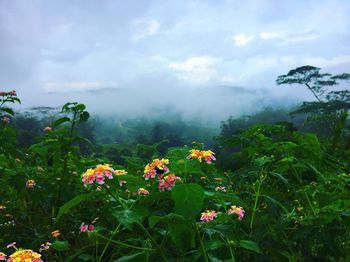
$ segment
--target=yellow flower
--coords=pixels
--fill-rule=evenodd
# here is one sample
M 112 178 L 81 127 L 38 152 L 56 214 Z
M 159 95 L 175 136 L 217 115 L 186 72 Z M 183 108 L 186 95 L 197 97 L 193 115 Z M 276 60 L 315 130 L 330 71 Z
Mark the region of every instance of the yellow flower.
M 123 170 L 116 170 L 115 169 L 114 174 L 118 176 L 127 174 L 127 171 Z
M 40 254 L 33 251 L 34 250 L 26 249 L 21 249 L 23 250 L 19 250 L 9 256 L 8 262 L 42 262 Z
M 51 235 L 56 238 L 60 236 L 61 234 L 59 230 L 55 230 L 51 232 Z

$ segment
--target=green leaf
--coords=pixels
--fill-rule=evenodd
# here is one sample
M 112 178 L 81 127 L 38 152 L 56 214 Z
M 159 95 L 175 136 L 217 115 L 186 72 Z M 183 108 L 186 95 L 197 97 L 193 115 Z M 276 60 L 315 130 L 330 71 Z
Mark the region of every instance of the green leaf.
M 195 234 L 193 229 L 187 222 L 183 216 L 181 216 L 174 214 L 170 214 L 172 215 L 169 215 L 167 220 L 168 222 L 170 235 L 178 250 L 183 253 L 194 247 L 194 238 Z
M 58 251 L 66 251 L 70 249 L 69 247 L 69 243 L 67 241 L 63 241 L 55 240 L 52 244 L 52 248 L 53 248 Z
M 146 252 L 142 251 L 143 252 L 136 253 L 128 256 L 124 256 L 116 260 L 113 261 L 115 262 L 135 262 L 144 261 L 148 261 Z
M 2 107 L 1 109 L 0 107 L 0 110 L 5 112 L 12 116 L 14 116 L 14 111 L 10 108 L 6 107 Z
M 142 222 L 142 216 L 133 210 L 127 209 L 126 210 L 118 211 L 113 212 L 113 215 L 119 222 L 120 223 L 126 227 L 127 229 L 132 230 L 132 226 L 134 223 L 139 224 L 143 223 Z
M 53 123 L 53 127 L 55 127 L 61 125 L 63 123 L 71 121 L 69 120 L 71 119 L 67 117 L 63 117 L 57 120 Z
M 85 122 L 87 121 L 90 115 L 89 114 L 87 111 L 85 111 L 81 113 L 80 116 L 79 121 L 80 123 Z
M 206 250 L 209 251 L 210 251 L 218 249 L 224 245 L 224 243 L 222 241 L 218 240 L 209 240 L 204 243 L 204 245 Z
M 172 198 L 175 203 L 175 212 L 182 215 L 186 218 L 191 219 L 195 219 L 203 207 L 204 194 L 204 190 L 200 185 L 196 184 L 180 184 L 175 186 L 172 190 Z
M 151 216 L 151 218 L 150 216 L 148 220 L 149 224 L 149 227 L 152 228 L 157 224 L 162 221 L 165 221 L 163 220 L 167 217 L 161 216 Z
M 257 253 L 262 254 L 262 253 L 257 243 L 253 241 L 247 240 L 240 240 L 239 245 L 243 248 L 248 250 L 253 251 Z
M 62 206 L 60 208 L 58 214 L 56 218 L 56 224 L 60 218 L 64 215 L 68 213 L 70 209 L 76 206 L 81 203 L 81 202 L 86 200 L 90 198 L 91 196 L 91 194 L 83 194 L 79 195 L 67 202 Z

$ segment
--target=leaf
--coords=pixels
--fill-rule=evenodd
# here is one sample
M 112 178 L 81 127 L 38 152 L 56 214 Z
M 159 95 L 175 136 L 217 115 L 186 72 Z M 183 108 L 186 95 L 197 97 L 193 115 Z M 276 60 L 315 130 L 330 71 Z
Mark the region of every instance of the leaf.
M 10 108 L 6 107 L 2 107 L 1 109 L 0 107 L 0 110 L 5 112 L 12 116 L 14 116 L 14 111 Z
M 60 208 L 58 214 L 56 218 L 56 224 L 62 216 L 68 213 L 70 209 L 76 206 L 81 203 L 81 202 L 86 200 L 90 198 L 91 196 L 91 194 L 83 194 L 79 195 L 67 202 L 62 206 Z
M 52 126 L 55 127 L 61 125 L 63 123 L 71 121 L 69 120 L 71 119 L 67 117 L 63 117 L 61 118 L 60 118 L 54 122 Z
M 152 228 L 157 224 L 165 219 L 167 217 L 161 216 L 152 216 L 150 217 L 149 217 L 148 221 L 150 229 L 151 228 Z
M 146 252 L 142 251 L 143 252 L 136 253 L 128 256 L 124 256 L 116 260 L 113 261 L 115 262 L 135 262 L 144 261 L 148 261 L 148 260 Z
M 53 248 L 58 251 L 66 251 L 70 249 L 69 247 L 69 243 L 67 241 L 63 241 L 55 240 L 52 244 L 52 248 Z
M 224 245 L 224 244 L 222 241 L 218 240 L 209 240 L 204 243 L 204 245 L 206 250 L 209 251 L 215 250 L 220 248 L 220 247 Z
M 113 212 L 113 215 L 119 222 L 120 223 L 126 227 L 127 229 L 132 230 L 132 226 L 134 223 L 139 224 L 143 223 L 142 222 L 142 216 L 134 211 L 129 209 L 125 209 L 127 210 L 117 211 Z
M 248 250 L 253 251 L 257 253 L 262 254 L 262 253 L 257 243 L 253 241 L 247 240 L 240 240 L 239 245 L 243 248 Z
M 85 111 L 81 113 L 79 119 L 79 121 L 80 123 L 85 122 L 87 121 L 90 115 L 89 114 L 87 111 Z
M 288 180 L 282 175 L 278 173 L 274 172 L 270 172 L 268 173 L 280 179 L 283 183 L 288 184 Z
M 195 236 L 193 228 L 189 225 L 183 216 L 172 214 L 173 215 L 169 215 L 167 220 L 168 222 L 170 235 L 178 250 L 182 253 L 186 252 L 194 246 L 194 236 Z
M 172 190 L 171 196 L 175 203 L 175 212 L 182 215 L 186 218 L 191 219 L 195 219 L 203 207 L 204 191 L 200 185 L 196 184 L 180 184 L 175 186 Z

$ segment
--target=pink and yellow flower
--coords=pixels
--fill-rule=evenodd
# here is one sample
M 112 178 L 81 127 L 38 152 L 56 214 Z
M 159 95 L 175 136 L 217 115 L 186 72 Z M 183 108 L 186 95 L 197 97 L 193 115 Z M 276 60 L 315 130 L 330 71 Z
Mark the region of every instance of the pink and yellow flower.
M 175 174 L 169 174 L 163 178 L 159 178 L 158 183 L 158 187 L 160 191 L 164 191 L 164 189 L 167 189 L 169 191 L 175 186 L 175 182 L 181 180 L 181 178 L 176 176 Z
M 212 161 L 216 160 L 215 155 L 214 157 L 215 153 L 213 151 L 209 150 L 205 151 L 195 149 L 191 149 L 193 150 L 190 150 L 190 155 L 187 156 L 187 159 L 198 159 L 199 162 L 201 162 L 204 160 L 207 164 L 211 164 L 212 162 Z
M 207 210 L 207 211 L 201 213 L 201 217 L 200 219 L 201 221 L 205 221 L 206 222 L 211 221 L 215 218 L 217 217 L 217 212 L 211 210 Z
M 0 261 L 5 261 L 7 256 L 7 255 L 2 252 L 0 252 Z
M 227 191 L 225 186 L 217 186 L 215 189 L 215 191 L 219 191 L 226 192 Z
M 238 216 L 238 220 L 240 220 L 240 222 L 243 218 L 245 214 L 245 212 L 243 208 L 239 206 L 238 207 L 234 205 L 235 206 L 231 206 L 231 207 L 228 211 L 228 215 L 236 214 Z
M 125 175 L 127 174 L 127 171 L 123 170 L 116 170 L 115 169 L 114 174 L 118 176 Z
M 88 169 L 82 176 L 82 181 L 85 187 L 86 186 L 89 184 L 93 184 L 95 182 L 100 185 L 105 183 L 105 179 L 107 178 L 109 179 L 113 179 L 113 175 L 115 171 L 113 169 L 110 165 L 106 164 L 102 164 L 104 165 L 98 165 L 93 169 Z
M 36 184 L 34 180 L 27 180 L 26 185 L 27 188 L 30 189 L 34 188 L 34 187 Z
M 16 244 L 16 242 L 13 242 L 9 244 L 5 247 L 8 248 L 12 248 L 17 249 Z
M 149 191 L 144 188 L 139 188 L 137 192 L 138 195 L 142 195 L 145 196 L 149 195 Z
M 39 248 L 39 252 L 45 251 L 49 249 L 52 244 L 53 243 L 47 242 L 43 244 L 41 244 L 40 250 Z
M 154 159 L 152 163 L 146 165 L 144 171 L 144 176 L 145 180 L 148 180 L 150 178 L 155 178 L 156 176 L 157 175 L 161 175 L 169 171 L 169 168 L 165 165 L 169 164 L 169 160 L 167 159 Z
M 80 231 L 81 233 L 84 232 L 90 232 L 94 230 L 95 228 L 96 227 L 92 224 L 89 225 L 84 223 L 85 222 L 83 222 L 80 227 Z
M 23 250 L 19 250 L 14 253 L 10 255 L 7 261 L 8 262 L 42 262 L 41 255 L 38 253 L 37 253 L 30 249 L 21 249 Z

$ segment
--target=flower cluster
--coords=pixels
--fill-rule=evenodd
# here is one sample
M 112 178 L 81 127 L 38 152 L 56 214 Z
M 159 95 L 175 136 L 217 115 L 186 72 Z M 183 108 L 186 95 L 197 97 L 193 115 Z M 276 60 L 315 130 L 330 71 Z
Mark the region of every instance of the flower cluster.
M 187 159 L 198 159 L 200 163 L 201 162 L 204 160 L 207 164 L 211 164 L 212 162 L 212 161 L 216 160 L 216 159 L 214 155 L 216 154 L 210 150 L 204 151 L 199 150 L 195 149 L 191 149 L 193 150 L 190 150 L 190 155 L 187 156 Z
M 56 238 L 60 236 L 61 234 L 59 230 L 55 230 L 51 232 L 52 237 Z
M 39 252 L 45 251 L 49 249 L 52 244 L 53 243 L 47 242 L 43 244 L 41 244 L 40 250 L 39 248 Z
M 94 230 L 95 228 L 96 227 L 92 224 L 89 225 L 84 223 L 85 222 L 81 223 L 80 230 L 80 232 L 90 232 Z
M 217 186 L 215 189 L 215 191 L 219 191 L 226 192 L 227 190 L 225 186 Z
M 34 187 L 36 184 L 34 180 L 27 180 L 26 185 L 27 188 L 30 189 L 34 188 Z
M 0 261 L 5 261 L 6 260 L 6 256 L 8 256 L 2 252 L 0 252 Z
M 139 188 L 137 192 L 138 195 L 142 195 L 145 196 L 149 195 L 149 191 L 144 188 Z
M 212 221 L 213 219 L 217 217 L 217 213 L 216 212 L 211 210 L 208 210 L 202 213 L 201 214 L 200 220 L 202 221 L 209 222 L 207 221 Z
M 228 210 L 228 214 L 230 215 L 235 214 L 238 216 L 238 220 L 240 220 L 240 222 L 243 218 L 245 214 L 245 212 L 243 208 L 239 206 L 238 207 L 234 205 L 235 206 L 230 206 L 232 207 Z
M 1 91 L 0 94 L 0 96 L 5 96 L 6 95 L 13 96 L 17 96 L 17 94 L 15 90 L 11 90 L 13 91 L 7 92 Z
M 170 190 L 175 186 L 175 182 L 181 180 L 181 178 L 176 176 L 173 174 L 171 174 L 164 176 L 165 174 L 166 173 L 170 171 L 168 167 L 165 165 L 169 164 L 169 160 L 167 159 L 154 159 L 152 163 L 146 165 L 144 171 L 144 177 L 146 181 L 150 178 L 155 178 L 157 175 L 158 183 L 158 187 L 160 191 L 164 191 L 164 189 Z
M 175 182 L 179 180 L 181 180 L 181 178 L 173 174 L 170 174 L 162 178 L 158 179 L 158 187 L 160 191 L 164 191 L 164 189 L 167 189 L 169 191 L 175 186 Z
M 101 165 L 97 165 L 94 169 L 88 169 L 82 176 L 82 181 L 84 185 L 85 186 L 86 186 L 95 182 L 98 184 L 103 184 L 105 183 L 105 179 L 106 177 L 109 179 L 113 179 L 113 173 L 115 172 L 112 167 L 109 166 L 111 165 L 105 164 Z
M 19 250 L 9 256 L 7 262 L 19 262 L 23 261 L 28 262 L 42 262 L 41 255 L 38 253 L 37 253 L 30 249 L 21 249 L 23 250 Z
M 161 175 L 169 171 L 169 168 L 165 165 L 169 164 L 169 160 L 167 159 L 154 159 L 152 163 L 146 165 L 144 171 L 144 177 L 147 181 L 150 178 L 155 178 L 156 175 Z

